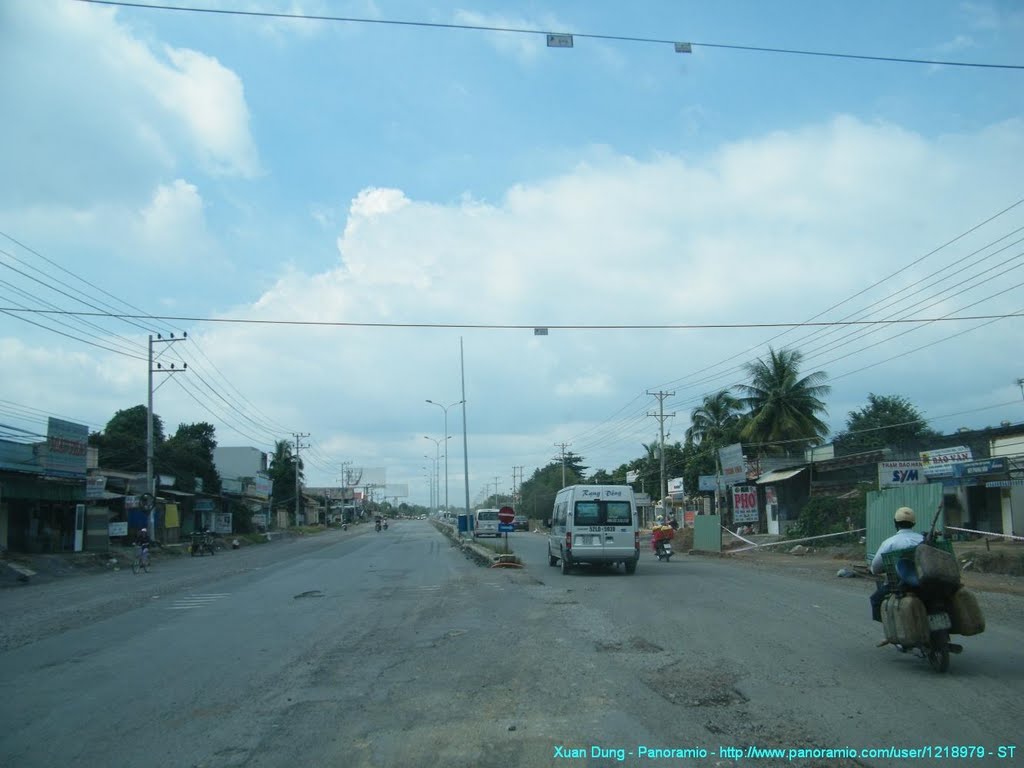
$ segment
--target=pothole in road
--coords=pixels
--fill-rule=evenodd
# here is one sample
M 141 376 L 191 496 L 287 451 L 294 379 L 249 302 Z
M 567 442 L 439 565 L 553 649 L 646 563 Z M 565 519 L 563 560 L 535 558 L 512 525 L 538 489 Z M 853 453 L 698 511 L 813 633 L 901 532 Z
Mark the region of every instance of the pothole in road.
M 632 637 L 627 643 L 619 642 L 609 643 L 599 642 L 595 643 L 595 648 L 597 652 L 627 652 L 656 653 L 663 652 L 663 648 L 641 637 Z
M 294 596 L 294 599 L 309 598 L 319 597 L 323 597 L 323 594 L 321 590 L 311 590 L 300 593 Z
M 736 688 L 737 674 L 729 670 L 719 669 L 693 669 L 683 666 L 681 662 L 676 662 L 644 676 L 644 681 L 649 687 L 672 704 L 688 707 L 724 707 L 748 703 L 748 698 Z

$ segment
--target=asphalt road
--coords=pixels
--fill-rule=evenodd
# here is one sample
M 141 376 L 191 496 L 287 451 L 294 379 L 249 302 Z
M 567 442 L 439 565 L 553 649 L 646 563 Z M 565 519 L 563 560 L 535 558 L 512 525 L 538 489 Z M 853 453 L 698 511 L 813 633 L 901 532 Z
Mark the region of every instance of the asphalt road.
M 952 659 L 952 674 L 939 676 L 920 659 L 875 646 L 881 629 L 867 619 L 867 583 L 807 578 L 682 554 L 660 564 L 647 551 L 635 576 L 601 569 L 566 575 L 548 566 L 543 536 L 518 532 L 509 538 L 529 567 L 522 570 L 480 568 L 469 561 L 427 522 L 401 521 L 386 532 L 358 531 L 170 564 L 134 578 L 130 572 L 0 592 L 0 615 L 7 619 L 34 597 L 36 617 L 21 622 L 0 659 L 0 764 L 15 766 L 449 766 L 762 765 L 883 766 L 935 764 L 934 760 L 856 758 L 737 759 L 727 748 L 804 749 L 855 748 L 982 747 L 994 755 L 971 763 L 1015 765 L 1018 757 L 998 760 L 998 748 L 1016 746 L 1023 668 L 1024 612 L 964 642 L 966 653 Z M 686 758 L 647 758 L 643 749 L 691 749 Z M 89 610 L 69 613 L 59 603 L 70 589 Z

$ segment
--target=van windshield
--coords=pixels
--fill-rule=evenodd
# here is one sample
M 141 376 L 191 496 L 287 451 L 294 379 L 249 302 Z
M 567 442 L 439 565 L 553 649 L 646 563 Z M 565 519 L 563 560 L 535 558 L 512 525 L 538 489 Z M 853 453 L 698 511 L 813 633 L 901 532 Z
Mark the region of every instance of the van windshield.
M 574 510 L 574 524 L 579 525 L 629 525 L 632 521 L 632 512 L 630 503 L 626 501 L 598 501 L 577 501 Z

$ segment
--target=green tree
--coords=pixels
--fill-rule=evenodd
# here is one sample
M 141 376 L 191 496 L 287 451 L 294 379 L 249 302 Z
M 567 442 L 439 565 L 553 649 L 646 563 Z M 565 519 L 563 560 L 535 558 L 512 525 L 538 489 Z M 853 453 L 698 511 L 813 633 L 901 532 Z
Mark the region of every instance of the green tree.
M 89 444 L 98 448 L 98 460 L 101 467 L 129 472 L 146 472 L 147 420 L 148 410 L 146 405 L 138 405 L 127 409 L 117 411 L 101 432 L 90 434 Z M 153 419 L 154 445 L 155 451 L 164 441 L 163 421 L 155 413 Z
M 928 427 L 919 410 L 904 397 L 897 395 L 877 395 L 871 392 L 868 396 L 868 404 L 858 410 L 849 412 L 845 429 L 834 438 L 837 454 L 844 455 L 875 450 L 889 446 L 897 446 L 926 438 L 939 436 L 937 432 Z
M 180 424 L 175 434 L 164 442 L 157 453 L 157 471 L 163 474 L 171 474 L 175 476 L 178 489 L 190 493 L 197 488 L 196 480 L 200 480 L 203 492 L 210 494 L 219 494 L 221 489 L 221 480 L 214 463 L 213 452 L 217 445 L 214 426 L 206 422 L 191 424 Z
M 536 469 L 531 477 L 523 482 L 520 488 L 520 505 L 521 509 L 517 510 L 531 518 L 543 520 L 550 519 L 555 496 L 562 487 L 562 465 L 560 459 L 550 463 L 545 467 Z M 580 478 L 572 474 L 572 469 L 566 464 L 566 484 L 570 485 L 579 482 Z
M 273 482 L 272 495 L 272 508 L 276 509 L 282 506 L 288 506 L 289 510 L 294 510 L 294 502 L 296 479 L 296 463 L 291 442 L 284 440 L 276 441 L 274 450 L 268 469 L 268 474 Z M 301 485 L 303 475 L 303 464 L 300 457 L 298 464 L 299 481 Z
M 829 428 L 820 417 L 827 412 L 823 399 L 832 389 L 823 383 L 827 378 L 825 373 L 820 371 L 801 377 L 800 372 L 802 353 L 794 349 L 770 350 L 768 357 L 746 364 L 745 368 L 751 383 L 737 386 L 744 395 L 740 402 L 749 409 L 749 418 L 741 431 L 741 439 L 745 442 L 758 444 L 762 453 L 782 453 L 789 449 L 801 449 L 818 444 L 829 434 Z

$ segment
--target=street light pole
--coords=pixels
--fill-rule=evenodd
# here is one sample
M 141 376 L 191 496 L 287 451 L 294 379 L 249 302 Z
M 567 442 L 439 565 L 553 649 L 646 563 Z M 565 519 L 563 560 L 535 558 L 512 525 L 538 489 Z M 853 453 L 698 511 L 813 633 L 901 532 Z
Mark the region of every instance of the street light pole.
M 448 475 L 448 445 L 447 440 L 449 439 L 447 425 L 447 412 L 448 408 L 464 403 L 464 400 L 445 406 L 437 402 L 427 399 L 427 403 L 435 405 L 443 410 L 444 416 L 444 421 L 445 449 L 444 460 L 445 458 L 445 506 L 446 512 L 450 512 L 448 490 L 449 490 Z
M 436 495 L 438 498 L 437 503 L 435 506 L 435 513 L 437 511 L 436 507 L 439 507 L 440 496 L 439 489 L 439 477 L 440 455 L 440 444 L 442 440 L 429 437 L 428 435 L 423 437 L 435 443 L 436 454 L 435 459 L 435 473 L 436 483 L 435 488 L 438 488 Z M 447 444 L 447 438 L 443 441 Z

